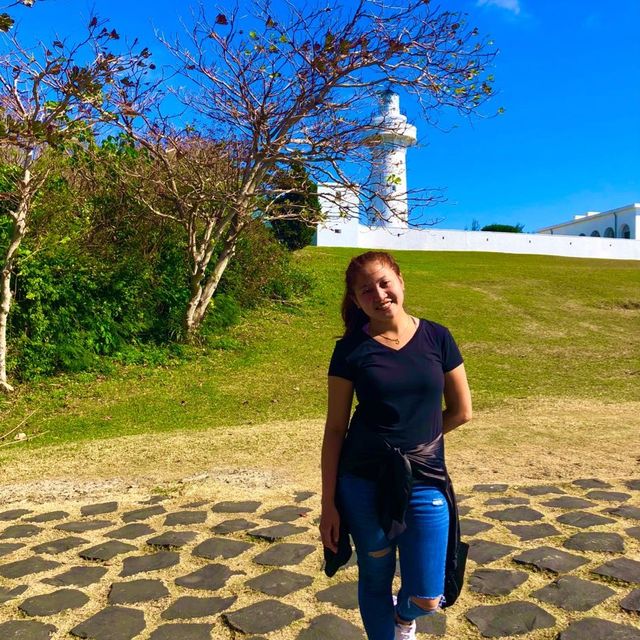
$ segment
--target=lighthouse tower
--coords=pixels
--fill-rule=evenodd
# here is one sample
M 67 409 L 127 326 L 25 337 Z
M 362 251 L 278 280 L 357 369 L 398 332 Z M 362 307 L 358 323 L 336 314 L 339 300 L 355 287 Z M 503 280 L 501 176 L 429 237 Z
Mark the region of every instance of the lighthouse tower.
M 372 146 L 372 164 L 370 186 L 373 193 L 367 216 L 369 225 L 381 227 L 408 228 L 408 220 L 406 154 L 407 148 L 415 144 L 417 139 L 416 127 L 407 123 L 407 117 L 400 113 L 399 95 L 388 88 L 380 93 L 380 113 L 374 118 L 375 133 L 367 138 L 367 143 Z

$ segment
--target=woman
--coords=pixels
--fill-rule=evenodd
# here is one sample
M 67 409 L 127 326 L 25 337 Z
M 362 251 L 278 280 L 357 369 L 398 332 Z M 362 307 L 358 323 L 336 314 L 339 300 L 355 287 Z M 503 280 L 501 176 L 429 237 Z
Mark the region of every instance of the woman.
M 453 601 L 460 587 L 444 577 L 456 568 L 456 544 L 459 540 L 454 494 L 445 468 L 443 435 L 471 419 L 471 399 L 462 358 L 449 330 L 436 323 L 412 317 L 404 309 L 404 282 L 398 265 L 389 253 L 370 251 L 352 259 L 346 271 L 346 288 L 342 306 L 345 334 L 336 344 L 328 372 L 328 411 L 322 450 L 322 510 L 320 528 L 324 549 L 337 554 L 340 536 L 350 532 L 356 548 L 359 571 L 359 606 L 368 640 L 408 640 L 415 638 L 416 618 L 433 613 L 440 607 L 453 604 L 444 600 L 445 591 Z M 396 599 L 392 594 L 392 583 L 396 567 L 396 549 L 399 553 L 401 586 Z M 354 391 L 359 403 L 350 421 Z

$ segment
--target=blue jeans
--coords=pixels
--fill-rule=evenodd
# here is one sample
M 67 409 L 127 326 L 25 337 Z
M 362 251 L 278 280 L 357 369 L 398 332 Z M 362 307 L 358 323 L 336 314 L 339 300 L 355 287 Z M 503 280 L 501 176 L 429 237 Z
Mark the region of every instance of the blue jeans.
M 392 598 L 392 583 L 396 568 L 396 548 L 399 552 L 401 585 L 398 595 L 397 613 L 402 620 L 409 621 L 430 612 L 412 602 L 411 597 L 433 599 L 442 596 L 444 589 L 444 576 L 449 523 L 449 511 L 445 497 L 438 489 L 422 484 L 414 484 L 405 520 L 407 529 L 394 540 L 388 540 L 378 521 L 375 497 L 375 482 L 348 474 L 338 476 L 337 496 L 356 548 L 359 571 L 358 594 L 361 616 L 369 640 L 394 640 L 395 629 L 394 608 Z

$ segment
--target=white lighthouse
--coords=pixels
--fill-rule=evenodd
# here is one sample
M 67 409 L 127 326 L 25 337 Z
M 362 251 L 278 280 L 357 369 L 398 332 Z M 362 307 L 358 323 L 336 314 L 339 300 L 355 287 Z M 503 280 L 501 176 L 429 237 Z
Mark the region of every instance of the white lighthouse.
M 408 124 L 407 119 L 400 111 L 399 95 L 388 88 L 380 93 L 380 112 L 374 119 L 373 123 L 377 130 L 366 140 L 372 147 L 372 166 L 369 186 L 373 194 L 367 213 L 368 223 L 372 226 L 407 228 L 408 218 L 406 153 L 408 147 L 414 145 L 417 139 L 417 131 L 415 126 Z

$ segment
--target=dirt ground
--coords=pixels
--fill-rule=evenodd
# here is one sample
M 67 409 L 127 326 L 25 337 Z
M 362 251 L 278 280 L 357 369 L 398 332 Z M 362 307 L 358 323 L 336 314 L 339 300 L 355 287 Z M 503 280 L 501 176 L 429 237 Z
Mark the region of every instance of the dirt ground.
M 175 433 L 148 434 L 22 451 L 14 449 L 0 457 L 0 504 L 7 504 L 24 499 L 39 501 L 72 499 L 87 495 L 175 490 L 196 478 L 200 484 L 251 486 L 254 490 L 287 487 L 320 491 L 319 465 L 323 420 L 303 420 L 223 428 L 203 424 L 201 429 Z M 513 400 L 494 410 L 477 412 L 471 422 L 446 436 L 448 466 L 456 487 L 460 490 L 479 482 L 494 481 L 525 484 L 541 480 L 568 481 L 582 477 L 627 478 L 640 475 L 640 402 L 612 403 L 558 399 Z

